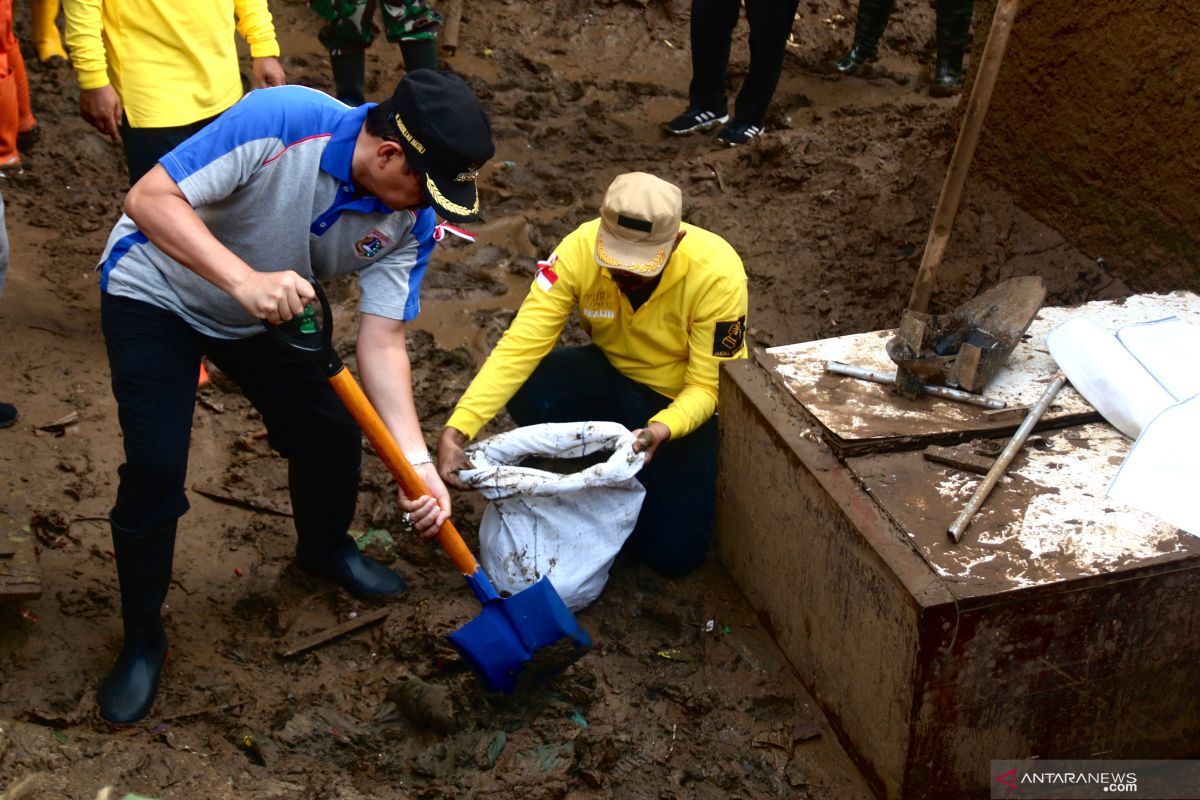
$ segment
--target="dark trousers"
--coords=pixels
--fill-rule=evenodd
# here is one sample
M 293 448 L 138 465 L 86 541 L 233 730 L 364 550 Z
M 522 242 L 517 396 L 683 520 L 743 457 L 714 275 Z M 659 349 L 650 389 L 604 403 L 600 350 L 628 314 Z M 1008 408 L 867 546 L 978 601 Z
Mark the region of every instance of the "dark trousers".
M 714 521 L 717 438 L 716 415 L 685 437 L 668 441 L 659 447 L 652 462 L 637 475 L 647 493 L 634 531 L 625 547 L 667 577 L 678 577 L 698 567 L 705 561 Z M 645 427 L 650 417 L 670 404 L 670 399 L 622 375 L 613 367 L 598 346 L 592 345 L 552 350 L 508 404 L 509 412 L 520 426 L 549 422 L 616 421 L 632 430 Z
M 750 63 L 748 72 L 738 93 L 733 117 L 736 122 L 761 126 L 780 77 L 787 41 L 798 5 L 798 0 L 744 0 L 749 28 Z M 693 0 L 691 18 L 692 78 L 689 91 L 690 106 L 723 114 L 727 111 L 725 85 L 732 35 L 740 14 L 741 0 Z
M 937 48 L 939 61 L 945 61 L 957 68 L 961 68 L 963 53 L 969 35 L 973 11 L 973 0 L 937 0 Z M 894 0 L 860 0 L 855 31 L 855 44 L 862 54 L 871 57 L 877 53 L 878 45 L 887 25 L 894 6 Z
M 131 128 L 126 119 L 122 119 L 120 131 L 131 187 L 154 166 L 167 153 L 215 120 L 217 116 L 213 116 L 184 126 L 148 128 Z
M 349 517 L 336 523 L 343 533 L 352 520 L 357 483 L 339 479 L 358 470 L 361 459 L 361 433 L 355 423 L 311 359 L 266 334 L 233 341 L 202 336 L 176 315 L 144 302 L 101 293 L 101 313 L 120 425 L 124 438 L 125 462 L 119 469 L 119 487 L 111 519 L 124 530 L 137 532 L 161 529 L 183 515 L 189 507 L 184 490 L 200 357 L 206 354 L 221 371 L 239 385 L 261 415 L 272 447 L 290 461 L 290 466 L 306 477 L 328 475 L 327 504 L 348 511 Z

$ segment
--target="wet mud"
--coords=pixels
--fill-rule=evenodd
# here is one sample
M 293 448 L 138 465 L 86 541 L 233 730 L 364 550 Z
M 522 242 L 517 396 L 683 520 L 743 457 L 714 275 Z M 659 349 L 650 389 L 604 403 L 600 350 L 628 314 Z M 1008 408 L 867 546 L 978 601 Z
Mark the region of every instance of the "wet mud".
M 384 621 L 287 659 L 277 653 L 372 609 L 290 568 L 293 544 L 284 462 L 270 450 L 258 413 L 219 373 L 198 394 L 188 481 L 193 510 L 183 519 L 165 618 L 172 652 L 155 709 L 144 723 L 117 731 L 96 717 L 94 690 L 120 648 L 119 599 L 107 527 L 122 452 L 98 319 L 95 263 L 122 201 L 126 182 L 120 152 L 77 118 L 78 89 L 69 67 L 38 65 L 30 52 L 30 83 L 43 137 L 23 171 L 0 176 L 13 252 L 8 289 L 0 308 L 0 400 L 17 403 L 22 420 L 0 435 L 0 521 L 30 526 L 37 536 L 44 591 L 40 600 L 0 604 L 0 792 L 21 784 L 22 797 L 92 800 L 106 786 L 162 798 L 857 798 L 869 793 L 829 725 L 715 558 L 689 578 L 666 582 L 637 564 L 619 558 L 602 599 L 578 616 L 594 638 L 594 648 L 553 680 L 508 696 L 485 693 L 444 637 L 478 614 L 478 603 L 440 551 L 403 534 L 387 469 L 368 455 L 354 532 L 367 552 L 394 565 L 411 586 Z M 657 126 L 683 108 L 689 76 L 686 3 L 484 0 L 467 5 L 458 53 L 447 64 L 472 83 L 491 113 L 499 152 L 480 178 L 486 220 L 476 244 L 447 239 L 435 254 L 410 344 L 418 406 L 430 441 L 517 308 L 535 268 L 563 235 L 593 216 L 612 176 L 633 169 L 652 171 L 684 188 L 686 219 L 726 236 L 744 258 L 751 285 L 750 343 L 757 348 L 892 326 L 908 297 L 953 138 L 954 100 L 932 100 L 925 92 L 933 25 L 929 4 L 899 2 L 880 63 L 864 77 L 835 80 L 829 65 L 850 40 L 853 8 L 841 0 L 802 3 L 765 138 L 751 148 L 719 149 L 706 137 L 665 138 Z M 1007 193 L 985 181 L 971 180 L 940 275 L 934 306 L 951 307 L 1008 276 L 1041 274 L 1052 305 L 1122 295 L 1124 282 L 1015 206 Z M 331 89 L 315 19 L 302 2 L 272 2 L 290 82 Z M 338 325 L 337 347 L 352 368 L 356 286 L 348 280 L 329 287 Z M 368 53 L 368 96 L 380 99 L 399 74 L 399 53 L 380 40 Z M 468 492 L 454 498 L 457 525 L 473 544 L 484 502 Z M 399 687 L 414 679 L 435 688 L 437 712 L 388 707 L 414 703 Z M 735 89 L 747 64 L 744 21 L 736 34 L 730 80 Z M 18 33 L 28 39 L 27 3 L 18 6 Z M 562 342 L 586 340 L 573 324 Z M 486 432 L 512 427 L 503 414 Z

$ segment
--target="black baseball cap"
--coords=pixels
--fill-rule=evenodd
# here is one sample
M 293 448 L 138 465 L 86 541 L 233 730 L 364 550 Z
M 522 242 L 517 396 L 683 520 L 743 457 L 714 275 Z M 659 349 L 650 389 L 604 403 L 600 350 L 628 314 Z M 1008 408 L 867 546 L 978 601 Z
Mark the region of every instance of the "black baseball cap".
M 490 124 L 486 114 L 472 89 L 456 74 L 429 69 L 419 69 L 406 74 L 397 86 L 389 102 L 391 124 L 410 164 L 424 174 L 423 193 L 438 213 L 449 221 L 462 222 L 479 220 L 479 201 L 476 183 L 478 171 L 495 153 Z

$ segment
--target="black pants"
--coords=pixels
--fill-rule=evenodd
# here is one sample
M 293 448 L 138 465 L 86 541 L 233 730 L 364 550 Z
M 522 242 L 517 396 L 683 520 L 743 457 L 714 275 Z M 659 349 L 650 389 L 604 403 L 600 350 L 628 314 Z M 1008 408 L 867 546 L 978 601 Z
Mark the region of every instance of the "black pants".
M 202 336 L 175 314 L 146 303 L 105 293 L 101 295 L 101 313 L 120 425 L 124 436 L 125 462 L 119 469 L 119 486 L 111 520 L 123 529 L 136 532 L 160 529 L 185 513 L 189 506 L 184 490 L 200 356 L 206 355 L 239 386 L 261 415 L 272 447 L 310 475 L 317 471 L 339 477 L 360 468 L 362 434 L 310 357 L 297 352 L 265 332 L 249 339 L 225 340 Z M 330 506 L 353 509 L 357 483 L 331 479 L 330 490 L 353 496 L 327 498 Z
M 131 187 L 154 166 L 167 153 L 215 120 L 217 116 L 213 116 L 184 126 L 148 128 L 131 128 L 126 119 L 122 119 L 120 131 Z
M 969 35 L 973 11 L 973 0 L 937 0 L 937 25 L 936 36 L 938 59 L 949 63 L 956 68 L 961 68 L 963 53 Z M 855 44 L 862 54 L 872 57 L 877 53 L 879 42 L 885 30 L 894 6 L 894 0 L 860 0 L 855 31 Z
M 715 415 L 688 435 L 660 445 L 651 464 L 636 476 L 647 490 L 640 515 L 626 547 L 668 578 L 683 575 L 700 566 L 705 561 L 714 523 L 716 472 L 717 432 Z M 670 404 L 670 399 L 628 378 L 613 367 L 598 346 L 592 345 L 552 350 L 508 404 L 509 413 L 521 426 L 550 422 L 615 421 L 633 430 L 645 426 L 650 417 Z
M 787 42 L 799 0 L 745 0 L 747 20 L 749 25 L 750 66 L 736 99 L 733 121 L 750 125 L 762 125 L 780 76 Z M 723 114 L 727 111 L 725 84 L 733 31 L 738 21 L 742 0 L 693 0 L 691 18 L 692 79 L 689 91 L 690 106 Z

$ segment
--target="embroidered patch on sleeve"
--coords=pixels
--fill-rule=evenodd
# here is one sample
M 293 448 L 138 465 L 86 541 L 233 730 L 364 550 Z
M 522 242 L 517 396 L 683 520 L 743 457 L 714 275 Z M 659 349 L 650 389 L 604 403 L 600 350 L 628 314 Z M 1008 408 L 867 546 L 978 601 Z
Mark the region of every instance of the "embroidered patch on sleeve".
M 714 357 L 729 358 L 735 356 L 742 347 L 745 336 L 745 316 L 741 316 L 738 320 L 717 322 L 715 326 L 713 348 L 712 353 Z

